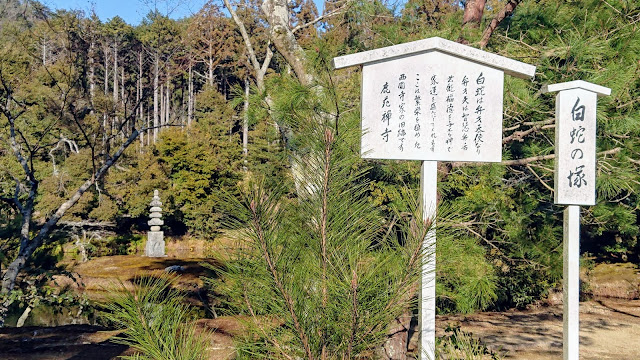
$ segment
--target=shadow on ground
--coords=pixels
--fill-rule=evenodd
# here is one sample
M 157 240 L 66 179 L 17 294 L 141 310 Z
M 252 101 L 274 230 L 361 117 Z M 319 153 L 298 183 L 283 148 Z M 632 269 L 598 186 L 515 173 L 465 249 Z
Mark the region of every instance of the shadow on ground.
M 17 359 L 50 360 L 56 359 L 76 359 L 109 360 L 128 353 L 128 347 L 108 341 L 119 332 L 92 325 L 67 325 L 55 327 L 39 327 L 5 328 L 0 329 L 0 359 L 12 360 Z
M 472 333 L 474 337 L 478 338 L 491 350 L 503 353 L 507 359 L 549 360 L 562 358 L 563 330 L 562 305 L 540 307 L 533 310 L 479 313 L 466 316 L 438 316 L 439 335 L 448 324 L 459 325 L 463 331 Z M 640 349 L 637 345 L 640 341 L 640 300 L 601 299 L 597 301 L 584 302 L 580 304 L 580 350 L 582 360 L 597 360 L 610 359 L 623 360 L 640 359 Z

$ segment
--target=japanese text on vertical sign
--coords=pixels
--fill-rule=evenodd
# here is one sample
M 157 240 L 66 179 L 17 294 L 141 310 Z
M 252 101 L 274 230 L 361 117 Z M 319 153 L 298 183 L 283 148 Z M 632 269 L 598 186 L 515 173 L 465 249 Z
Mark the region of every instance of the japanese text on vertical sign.
M 476 127 L 475 132 L 474 143 L 476 148 L 476 152 L 480 155 L 480 149 L 484 141 L 483 138 L 484 129 L 483 126 L 483 111 L 485 111 L 483 105 L 485 93 L 485 78 L 482 71 L 476 80 L 476 85 L 477 85 L 475 94 L 476 104 L 477 105 L 475 110 L 476 118 L 475 123 Z
M 461 129 L 462 134 L 461 139 L 463 144 L 461 148 L 465 151 L 468 150 L 468 142 L 467 144 L 469 129 L 469 107 L 468 86 L 469 80 L 467 76 L 465 75 L 462 80 L 462 84 L 463 88 L 462 93 L 462 131 Z
M 429 94 L 431 97 L 430 110 L 431 120 L 430 124 L 431 128 L 431 141 L 430 148 L 431 152 L 435 152 L 436 138 L 437 138 L 435 126 L 436 126 L 437 111 L 436 100 L 437 94 L 438 96 L 437 89 L 437 85 L 439 84 L 437 80 L 437 75 L 432 75 L 430 83 Z
M 414 92 L 414 99 L 415 103 L 414 110 L 415 119 L 414 130 L 414 148 L 419 149 L 421 148 L 420 141 L 421 132 L 421 127 L 420 123 L 422 111 L 421 106 L 420 80 L 420 74 L 416 74 L 416 82 Z
M 583 160 L 584 156 L 584 152 L 581 148 L 585 141 L 585 128 L 579 122 L 584 122 L 585 110 L 586 110 L 585 106 L 580 103 L 580 97 L 577 97 L 577 99 L 571 110 L 572 128 L 571 132 L 569 134 L 571 138 L 570 143 L 573 147 L 570 155 L 572 160 Z M 579 188 L 587 184 L 587 180 L 583 171 L 585 167 L 585 164 L 581 162 L 576 166 L 574 170 L 570 169 L 567 178 L 569 182 L 569 187 L 575 187 Z
M 453 104 L 455 100 L 454 95 L 454 76 L 450 74 L 447 78 L 446 95 L 447 93 L 446 102 L 447 126 L 447 138 L 445 142 L 447 146 L 447 151 L 450 153 L 453 145 L 453 130 L 454 122 L 453 124 L 454 110 L 454 106 Z
M 381 91 L 382 96 L 383 94 L 382 107 L 382 117 L 381 121 L 385 124 L 385 129 L 381 135 L 385 142 L 389 142 L 389 135 L 393 132 L 389 128 L 392 115 L 391 107 L 391 103 L 389 97 L 391 92 L 389 88 L 389 83 L 385 82 Z
M 404 144 L 406 133 L 405 127 L 406 123 L 405 119 L 406 107 L 405 99 L 406 95 L 405 91 L 406 85 L 405 81 L 407 76 L 403 73 L 398 78 L 398 88 L 400 92 L 398 95 L 399 99 L 398 112 L 399 112 L 398 137 L 400 144 L 397 148 L 402 152 L 404 152 Z

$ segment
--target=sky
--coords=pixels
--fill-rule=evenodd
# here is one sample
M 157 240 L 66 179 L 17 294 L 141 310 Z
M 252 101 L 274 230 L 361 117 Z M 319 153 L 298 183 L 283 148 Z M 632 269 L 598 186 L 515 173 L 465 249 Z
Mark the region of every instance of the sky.
M 41 0 L 42 3 L 52 9 L 66 9 L 83 10 L 88 16 L 93 8 L 101 20 L 105 21 L 117 15 L 130 25 L 138 25 L 141 21 L 150 11 L 156 8 L 163 14 L 169 14 L 170 18 L 177 19 L 187 17 L 197 12 L 208 0 L 175 0 L 171 1 L 153 0 Z
M 40 0 L 51 9 L 83 10 L 88 16 L 93 8 L 101 20 L 105 21 L 117 15 L 130 25 L 138 25 L 151 9 L 157 8 L 162 14 L 169 14 L 170 18 L 177 19 L 183 18 L 193 14 L 200 10 L 207 0 Z M 323 0 L 316 0 L 319 11 L 323 3 Z

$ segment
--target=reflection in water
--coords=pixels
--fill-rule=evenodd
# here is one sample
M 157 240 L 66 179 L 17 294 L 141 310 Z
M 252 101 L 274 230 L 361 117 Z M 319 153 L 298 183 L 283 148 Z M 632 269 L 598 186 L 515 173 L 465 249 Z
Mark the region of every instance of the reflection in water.
M 85 306 L 79 306 L 63 307 L 47 305 L 39 305 L 34 307 L 25 321 L 23 326 L 58 326 L 84 324 L 93 324 L 95 321 L 92 308 Z M 6 320 L 6 326 L 15 327 L 19 318 L 24 313 L 24 308 L 18 307 L 12 307 Z

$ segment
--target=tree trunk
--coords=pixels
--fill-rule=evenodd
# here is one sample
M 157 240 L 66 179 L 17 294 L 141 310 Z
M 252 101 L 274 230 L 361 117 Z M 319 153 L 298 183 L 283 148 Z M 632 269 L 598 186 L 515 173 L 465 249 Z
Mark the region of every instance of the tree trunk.
M 107 46 L 103 46 L 104 66 L 104 95 L 107 96 L 108 92 L 108 63 L 109 65 L 108 59 L 109 55 Z
M 164 101 L 165 101 L 165 109 L 166 113 L 164 118 L 165 122 L 165 124 L 167 124 L 171 123 L 171 101 L 168 99 L 171 99 L 171 91 L 169 88 L 169 80 L 167 80 L 167 84 L 166 86 L 167 90 L 167 94 Z
M 118 46 L 117 41 L 114 41 L 114 46 L 113 53 L 114 57 L 113 70 L 113 95 L 114 117 L 113 124 L 115 125 L 118 121 L 117 108 L 118 110 Z
M 154 83 L 153 88 L 154 92 L 153 99 L 154 104 L 153 117 L 153 143 L 155 144 L 157 140 L 158 132 L 158 128 L 159 124 L 158 120 L 158 100 L 159 72 L 159 56 L 156 52 L 154 59 Z
M 160 116 L 160 125 L 163 126 L 165 125 L 165 101 L 164 88 L 164 84 L 160 84 L 159 94 L 160 98 L 160 110 L 159 108 L 160 113 L 159 118 Z
M 464 10 L 463 19 L 463 27 L 468 26 L 473 28 L 477 28 L 480 25 L 482 18 L 486 2 L 486 0 L 468 0 Z
M 254 49 L 243 21 L 240 19 L 228 0 L 223 0 L 226 7 L 239 29 L 245 44 L 248 54 L 249 62 L 253 69 L 257 87 L 259 92 L 263 92 L 265 88 L 264 77 L 268 68 L 273 55 L 273 53 L 268 43 L 266 50 L 265 58 L 261 66 L 259 63 Z M 267 96 L 267 103 L 270 103 L 270 98 Z
M 108 47 L 103 45 L 104 65 L 104 94 L 106 98 L 108 91 L 108 63 L 109 65 L 108 58 L 109 53 L 108 51 Z M 103 114 L 103 142 L 102 144 L 103 148 L 106 148 L 108 139 L 108 118 L 107 111 L 106 108 Z
M 180 76 L 180 89 L 179 94 L 180 92 L 179 105 L 179 112 L 174 108 L 174 117 L 178 117 L 179 113 L 179 123 L 181 130 L 184 130 L 186 122 L 186 118 L 185 95 L 185 81 L 184 76 Z M 175 85 L 174 86 L 174 90 L 176 90 Z
M 124 106 L 125 98 L 125 72 L 124 65 L 119 69 L 121 69 L 120 84 L 120 102 L 122 106 Z
M 243 148 L 244 163 L 245 171 L 247 166 L 248 144 L 248 123 L 249 117 L 248 113 L 249 107 L 249 79 L 245 77 L 245 95 L 243 109 L 243 136 L 242 140 Z
M 187 127 L 190 127 L 191 125 L 192 118 L 193 114 L 193 74 L 192 65 L 190 62 L 188 72 L 188 90 L 187 121 Z
M 480 42 L 480 47 L 485 48 L 489 41 L 489 39 L 494 31 L 503 20 L 514 12 L 517 6 L 522 0 L 508 0 L 504 7 L 495 17 L 489 24 L 485 30 L 482 38 Z
M 125 122 L 128 121 L 126 105 L 125 104 L 124 97 L 125 83 L 124 64 L 121 68 L 120 85 L 120 106 L 123 112 L 123 123 L 120 130 L 121 130 L 121 140 L 124 140 L 126 126 Z M 133 124 L 132 122 L 132 126 L 133 128 Z
M 264 79 L 265 73 L 259 69 L 258 70 L 256 73 L 256 84 L 259 91 L 261 92 L 265 90 L 265 86 Z
M 117 42 L 114 42 L 113 57 L 114 55 L 113 64 L 113 98 L 114 104 L 117 103 L 118 97 L 118 46 Z
M 139 104 L 140 112 L 140 129 L 144 128 L 145 124 L 144 115 L 144 104 Z M 142 153 L 143 148 L 145 144 L 145 131 L 140 131 L 140 152 Z
M 16 279 L 19 272 L 25 264 L 28 257 L 23 255 L 22 250 L 19 254 L 9 265 L 3 276 L 2 283 L 2 288 L 0 294 L 6 295 L 14 288 Z M 8 312 L 9 307 L 13 302 L 8 296 L 0 306 L 0 328 L 4 327 L 4 323 Z
M 88 56 L 89 68 L 89 91 L 90 101 L 93 108 L 95 93 L 95 58 L 94 60 L 95 52 L 95 44 L 93 39 L 90 44 Z M 93 114 L 93 109 L 91 111 Z
M 17 321 L 16 328 L 18 328 L 23 327 L 26 320 L 32 309 L 31 305 L 28 305 L 27 307 Z
M 147 128 L 149 129 L 151 126 L 151 121 L 150 119 L 149 112 L 148 110 L 146 114 L 146 118 Z M 151 131 L 147 130 L 147 145 L 148 147 L 151 143 L 151 137 L 150 132 Z
M 264 14 L 270 26 L 270 37 L 277 49 L 292 68 L 298 79 L 302 85 L 309 85 L 312 79 L 306 68 L 306 60 L 304 50 L 299 45 L 291 29 L 290 24 L 288 4 L 287 0 L 263 0 L 261 7 Z
M 208 62 L 208 72 L 207 81 L 209 85 L 209 86 L 213 86 L 214 74 L 214 68 L 213 63 L 214 63 L 212 55 L 209 55 Z
M 138 63 L 139 69 L 138 74 L 137 89 L 136 98 L 137 114 L 136 119 L 137 119 L 136 123 L 140 124 L 140 128 L 144 126 L 143 111 L 143 104 L 141 104 L 142 94 L 142 53 L 141 50 L 138 54 Z M 141 135 L 141 139 L 145 138 L 143 132 Z M 145 144 L 143 140 L 141 142 L 141 146 Z
M 81 257 L 81 262 L 84 263 L 88 261 L 88 258 L 86 249 L 87 237 L 86 230 L 82 229 L 82 238 L 78 235 L 75 243 L 79 250 Z

